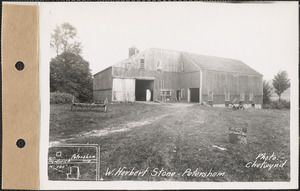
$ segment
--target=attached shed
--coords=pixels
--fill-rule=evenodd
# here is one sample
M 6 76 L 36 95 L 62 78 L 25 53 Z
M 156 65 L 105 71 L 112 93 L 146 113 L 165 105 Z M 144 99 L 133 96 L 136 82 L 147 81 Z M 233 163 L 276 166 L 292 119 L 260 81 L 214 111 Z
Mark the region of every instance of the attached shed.
M 93 98 L 97 100 L 104 101 L 105 98 L 108 98 L 110 102 L 111 100 L 112 95 L 112 91 L 113 83 L 112 85 L 113 80 L 112 75 L 112 67 L 109 67 L 99 72 L 94 75 L 93 80 Z
M 94 99 L 99 100 L 104 100 L 106 96 L 110 101 L 152 101 L 156 100 L 165 101 L 175 101 L 196 102 L 201 103 L 206 102 L 212 105 L 219 106 L 225 106 L 231 101 L 236 100 L 237 102 L 241 101 L 246 104 L 250 105 L 254 104 L 258 106 L 262 104 L 262 75 L 242 62 L 238 60 L 210 56 L 206 56 L 184 52 L 159 49 L 154 48 L 139 52 L 134 46 L 129 49 L 130 57 L 94 75 Z

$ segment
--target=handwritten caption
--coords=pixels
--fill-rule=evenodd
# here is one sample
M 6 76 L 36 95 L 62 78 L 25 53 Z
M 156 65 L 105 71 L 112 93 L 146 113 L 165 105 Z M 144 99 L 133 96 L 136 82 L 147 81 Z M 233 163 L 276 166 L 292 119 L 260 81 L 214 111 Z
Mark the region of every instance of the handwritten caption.
M 121 168 L 111 168 L 113 169 L 108 168 L 106 169 L 105 176 L 131 176 L 142 177 L 146 175 L 149 175 L 153 177 L 172 177 L 176 176 L 197 177 L 207 178 L 210 177 L 221 177 L 225 176 L 225 172 L 215 172 L 211 169 L 208 171 L 202 171 L 198 169 L 199 168 L 193 170 L 190 168 L 185 169 L 184 172 L 179 173 L 179 172 L 174 171 L 170 171 L 163 168 L 155 168 L 151 169 L 148 167 L 145 169 L 141 170 L 137 170 L 135 167 L 131 168 L 123 167 L 119 167 Z
M 259 153 L 253 162 L 249 162 L 245 165 L 247 169 L 248 168 L 255 168 L 266 169 L 269 171 L 276 168 L 284 168 L 285 164 L 286 166 L 287 160 L 286 161 L 285 157 L 282 157 L 276 156 L 274 152 L 270 155 L 267 155 L 267 153 Z
M 48 155 L 48 179 L 51 180 L 97 180 L 98 176 L 99 162 L 100 164 L 99 158 L 98 145 L 64 145 L 62 146 L 54 146 L 49 148 Z

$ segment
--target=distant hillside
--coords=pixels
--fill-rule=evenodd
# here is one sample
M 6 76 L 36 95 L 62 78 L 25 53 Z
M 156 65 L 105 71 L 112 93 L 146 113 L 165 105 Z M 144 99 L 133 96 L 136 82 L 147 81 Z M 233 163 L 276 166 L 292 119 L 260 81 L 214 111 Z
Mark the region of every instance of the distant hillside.
M 275 89 L 272 84 L 273 82 L 274 81 L 269 79 L 267 80 L 266 80 L 272 88 L 272 94 L 271 99 L 274 100 L 278 100 L 279 97 L 278 96 L 275 92 Z M 289 101 L 290 99 L 290 88 L 287 89 L 287 90 L 282 93 L 281 98 L 281 99 Z

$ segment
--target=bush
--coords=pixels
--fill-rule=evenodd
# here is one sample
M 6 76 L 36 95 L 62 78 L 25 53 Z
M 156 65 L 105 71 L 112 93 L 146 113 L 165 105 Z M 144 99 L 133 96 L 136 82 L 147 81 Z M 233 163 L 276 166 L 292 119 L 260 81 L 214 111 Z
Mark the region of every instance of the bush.
M 270 101 L 269 104 L 263 104 L 263 109 L 290 109 L 290 101 L 282 100 L 280 101 Z
M 69 94 L 70 93 L 54 92 L 50 92 L 50 104 L 59 104 L 72 103 L 73 95 Z
M 270 104 L 263 104 L 262 107 L 264 109 L 272 109 Z

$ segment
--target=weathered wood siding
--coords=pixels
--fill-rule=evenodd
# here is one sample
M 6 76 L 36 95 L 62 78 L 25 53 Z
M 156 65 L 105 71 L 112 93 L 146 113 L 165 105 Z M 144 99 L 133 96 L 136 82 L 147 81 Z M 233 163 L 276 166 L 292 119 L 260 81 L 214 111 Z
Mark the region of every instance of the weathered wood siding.
M 183 67 L 180 66 L 180 89 L 184 89 L 184 94 L 182 98 L 180 99 L 183 100 L 188 101 L 188 89 L 191 88 L 199 88 L 200 86 L 200 72 L 198 67 L 194 64 L 183 54 L 181 58 L 182 60 Z
M 166 72 L 160 71 L 156 73 L 156 78 L 154 82 L 154 100 L 162 100 L 161 93 L 160 89 L 167 89 L 171 91 L 171 100 L 174 101 L 176 100 L 176 90 L 178 90 L 180 89 L 179 78 L 179 73 L 175 72 Z
M 154 85 L 153 100 L 162 100 L 161 93 L 161 89 L 166 89 L 171 90 L 171 98 L 173 101 L 176 100 L 176 91 L 179 90 L 184 89 L 184 94 L 181 100 L 188 100 L 188 88 L 200 88 L 200 73 L 198 67 L 193 64 L 190 60 L 183 56 L 183 58 L 179 52 L 173 51 L 168 51 L 157 49 L 150 49 L 137 55 L 133 56 L 128 59 L 121 62 L 113 66 L 113 70 L 112 73 L 114 78 L 122 78 L 143 79 L 154 80 Z M 140 69 L 140 59 L 145 59 L 145 69 Z M 161 66 L 160 68 L 157 68 L 157 62 L 160 62 Z
M 140 69 L 140 59 L 144 59 L 144 69 L 140 70 L 151 71 L 156 71 L 158 70 L 172 72 L 178 72 L 179 70 L 179 65 L 181 62 L 181 56 L 180 52 L 164 50 L 152 48 L 145 51 L 132 56 L 114 65 L 113 67 L 121 68 L 134 69 Z
M 193 63 L 191 61 L 183 52 L 181 59 L 182 59 L 183 67 L 183 71 L 180 72 L 192 72 L 199 71 L 199 67 Z
M 113 87 L 112 92 L 113 96 L 112 97 L 113 101 L 122 101 L 131 102 L 135 101 L 135 79 L 127 79 L 117 78 L 113 78 Z
M 180 87 L 183 88 L 199 88 L 200 86 L 200 71 L 194 71 L 196 72 L 192 72 L 180 73 Z
M 180 89 L 179 84 L 179 73 L 175 72 L 155 71 L 151 70 L 137 69 L 127 69 L 123 68 L 113 67 L 113 77 L 116 78 L 120 78 L 139 79 L 150 80 L 154 80 L 154 85 L 153 100 L 161 100 L 161 96 L 160 95 L 161 89 L 169 89 L 172 91 L 171 94 L 171 98 L 175 101 L 176 91 Z
M 184 89 L 184 94 L 181 100 L 189 101 L 188 100 L 188 89 L 191 88 L 199 88 L 200 86 L 200 71 L 197 71 L 193 72 L 186 72 L 180 73 L 180 89 Z
M 94 75 L 93 82 L 93 99 L 96 100 L 102 101 L 107 97 L 110 102 L 112 98 L 112 67 L 110 67 Z
M 93 99 L 101 102 L 104 102 L 105 98 L 108 98 L 108 101 L 111 102 L 112 100 L 112 90 L 96 90 L 98 91 L 93 91 Z
M 180 64 L 182 63 L 181 56 L 180 52 L 174 51 L 164 50 L 152 48 L 140 53 L 133 56 L 125 60 L 114 65 L 113 68 L 112 74 L 114 78 L 124 78 L 154 80 L 153 100 L 161 100 L 161 90 L 166 89 L 171 90 L 171 99 L 174 100 L 176 99 L 176 90 L 179 90 L 179 76 Z M 144 69 L 140 68 L 141 64 L 141 59 L 144 59 Z
M 252 92 L 253 94 L 253 103 L 258 104 L 262 104 L 262 90 L 263 92 L 262 83 L 262 76 L 256 75 L 250 75 L 230 73 L 225 72 L 209 71 L 204 70 L 203 72 L 203 90 L 202 88 L 203 101 L 208 102 L 208 92 L 213 92 L 213 104 L 225 104 L 225 93 L 230 93 L 230 102 L 237 98 L 236 103 L 240 102 L 240 96 L 243 92 L 244 96 L 244 103 L 249 103 L 249 97 Z
M 152 48 L 132 56 L 99 73 L 94 76 L 94 99 L 102 100 L 107 96 L 111 102 L 113 96 L 112 93 L 113 89 L 124 93 L 128 89 L 131 93 L 129 97 L 133 98 L 133 91 L 135 87 L 134 81 L 137 79 L 153 80 L 153 100 L 162 100 L 161 94 L 161 90 L 170 90 L 172 102 L 177 99 L 176 90 L 184 90 L 181 100 L 188 100 L 188 88 L 199 88 L 202 97 L 202 101 L 208 102 L 208 93 L 213 91 L 213 104 L 225 104 L 225 94 L 230 94 L 230 101 L 233 101 L 236 97 L 238 102 L 242 93 L 244 94 L 244 103 L 249 103 L 249 97 L 253 94 L 253 103 L 258 104 L 262 104 L 262 75 L 255 75 L 239 74 L 227 72 L 205 70 L 201 70 L 198 62 L 198 65 L 183 53 L 179 52 Z M 120 79 L 115 81 L 117 86 L 113 88 L 113 79 Z M 122 79 L 130 79 L 131 83 L 124 83 L 128 81 Z M 141 60 L 145 60 L 143 64 L 141 64 Z

